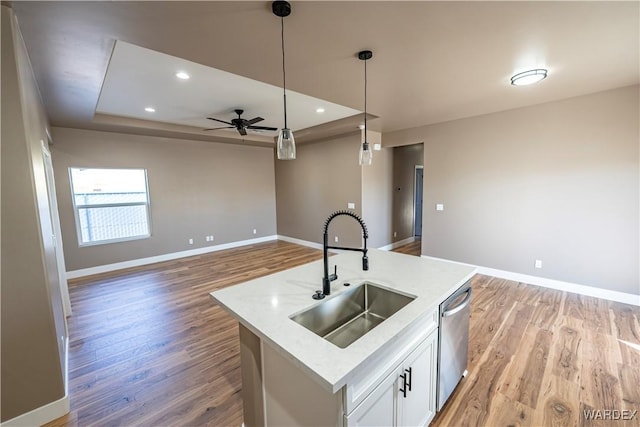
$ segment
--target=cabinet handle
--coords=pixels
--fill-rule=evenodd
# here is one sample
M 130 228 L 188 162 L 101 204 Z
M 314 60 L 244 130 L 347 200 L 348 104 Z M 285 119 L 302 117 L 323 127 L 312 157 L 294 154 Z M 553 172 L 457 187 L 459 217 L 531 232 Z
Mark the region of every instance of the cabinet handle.
M 400 379 L 401 377 L 403 381 L 403 386 L 398 390 L 403 393 L 403 398 L 406 398 L 406 395 L 407 391 L 411 391 L 412 373 L 412 368 L 404 369 L 404 373 L 400 375 Z M 408 373 L 408 378 L 407 376 Z
M 400 379 L 401 377 L 403 381 L 403 386 L 398 390 L 403 393 L 403 398 L 406 398 L 407 388 L 406 373 L 405 375 L 404 373 L 400 375 Z

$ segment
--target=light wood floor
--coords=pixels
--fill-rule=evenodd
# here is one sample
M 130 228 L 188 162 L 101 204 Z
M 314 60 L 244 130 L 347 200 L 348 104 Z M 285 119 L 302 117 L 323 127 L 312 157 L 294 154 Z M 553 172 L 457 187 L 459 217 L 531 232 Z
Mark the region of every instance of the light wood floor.
M 271 242 L 75 280 L 69 284 L 74 314 L 69 320 L 70 338 L 70 385 L 71 413 L 49 424 L 53 426 L 119 425 L 172 426 L 240 426 L 242 419 L 238 324 L 208 297 L 210 291 L 321 258 L 320 251 L 284 242 Z M 475 276 L 472 286 L 474 290 L 470 331 L 469 373 L 433 424 L 439 426 L 494 426 L 583 425 L 640 426 L 640 414 L 633 421 L 591 424 L 583 419 L 582 409 L 640 409 L 640 308 L 483 276 Z M 421 253 L 418 249 L 398 248 L 400 252 Z
M 404 254 L 420 256 L 421 252 L 421 238 L 418 237 L 414 242 L 401 246 L 395 249 L 394 248 L 394 252 L 404 253 Z

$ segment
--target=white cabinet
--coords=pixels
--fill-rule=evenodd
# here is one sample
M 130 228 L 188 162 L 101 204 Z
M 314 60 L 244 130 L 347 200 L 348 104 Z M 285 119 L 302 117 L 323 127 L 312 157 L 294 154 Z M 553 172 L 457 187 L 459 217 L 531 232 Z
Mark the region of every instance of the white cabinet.
M 397 378 L 396 371 L 385 379 L 346 419 L 346 425 L 351 426 L 359 426 L 368 427 L 377 426 L 386 427 L 395 425 L 396 414 Z
M 421 426 L 428 425 L 435 415 L 436 397 L 437 328 L 423 341 L 359 404 L 345 419 L 346 426 Z
M 429 336 L 403 363 L 403 371 L 398 379 L 399 383 L 398 410 L 398 426 L 425 426 L 434 418 L 436 406 L 436 391 L 437 331 Z

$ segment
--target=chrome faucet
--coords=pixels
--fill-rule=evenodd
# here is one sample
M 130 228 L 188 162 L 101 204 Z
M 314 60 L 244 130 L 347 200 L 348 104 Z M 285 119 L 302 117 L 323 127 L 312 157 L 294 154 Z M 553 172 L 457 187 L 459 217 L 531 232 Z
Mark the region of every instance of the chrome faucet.
M 329 275 L 328 249 L 332 249 L 358 251 L 363 253 L 362 262 L 362 267 L 363 271 L 367 271 L 369 268 L 369 264 L 367 254 L 367 243 L 368 233 L 367 228 L 363 220 L 358 215 L 353 212 L 344 210 L 340 210 L 331 214 L 325 222 L 323 232 L 323 250 L 324 274 L 322 282 L 323 288 L 322 292 L 318 291 L 313 295 L 313 299 L 323 299 L 325 296 L 330 294 L 330 283 L 337 279 L 337 266 L 335 266 L 334 273 Z M 329 246 L 328 241 L 328 229 L 329 225 L 334 218 L 341 215 L 345 215 L 354 218 L 360 225 L 362 229 L 364 242 L 364 248 L 356 248 L 333 246 Z

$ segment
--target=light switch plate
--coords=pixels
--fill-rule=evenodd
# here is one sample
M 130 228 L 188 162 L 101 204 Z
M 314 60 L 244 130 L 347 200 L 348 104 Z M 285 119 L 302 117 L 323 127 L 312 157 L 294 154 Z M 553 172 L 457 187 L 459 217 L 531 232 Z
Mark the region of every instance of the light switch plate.
M 443 211 L 444 209 L 444 205 L 442 204 L 436 204 L 436 211 Z

